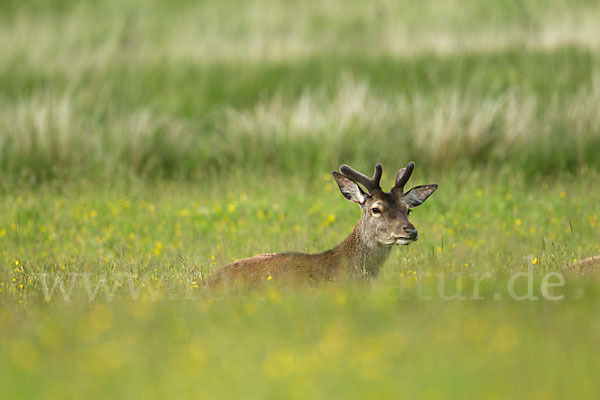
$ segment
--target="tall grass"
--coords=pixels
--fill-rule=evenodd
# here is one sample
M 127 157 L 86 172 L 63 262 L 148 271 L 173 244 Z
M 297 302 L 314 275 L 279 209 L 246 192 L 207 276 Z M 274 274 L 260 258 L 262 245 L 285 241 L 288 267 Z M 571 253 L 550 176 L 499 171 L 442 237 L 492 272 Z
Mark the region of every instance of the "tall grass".
M 597 51 L 600 45 L 600 29 L 596 23 L 600 12 L 597 2 L 588 0 L 567 1 L 561 0 L 502 0 L 491 2 L 468 2 L 464 0 L 435 0 L 424 3 L 380 0 L 369 2 L 334 0 L 329 2 L 264 0 L 249 2 L 233 0 L 196 2 L 185 0 L 168 2 L 157 0 L 129 0 L 125 2 L 106 0 L 90 3 L 68 0 L 48 2 L 37 0 L 25 2 L 6 0 L 0 4 L 3 22 L 0 36 L 9 46 L 3 49 L 6 59 L 21 58 L 40 68 L 76 70 L 85 66 L 96 67 L 105 65 L 120 57 L 147 61 L 164 59 L 191 60 L 202 63 L 241 62 L 265 62 L 299 60 L 314 56 L 345 55 L 409 57 L 429 53 L 448 54 L 499 51 L 510 49 L 551 50 L 570 45 Z
M 421 4 L 332 2 L 325 5 L 267 1 L 249 4 L 233 2 L 104 2 L 88 3 L 63 1 L 50 4 L 4 2 L 0 35 L 3 51 L 0 63 L 0 163 L 3 179 L 31 180 L 96 178 L 121 176 L 199 178 L 236 169 L 306 171 L 312 176 L 341 163 L 396 162 L 411 158 L 433 169 L 480 165 L 495 167 L 508 162 L 532 174 L 599 167 L 600 131 L 595 107 L 600 96 L 600 69 L 594 24 L 587 23 L 600 14 L 597 3 L 515 3 L 508 1 L 465 7 L 460 1 Z
M 358 163 L 375 160 L 390 162 L 412 158 L 432 168 L 511 163 L 531 173 L 550 173 L 564 169 L 573 171 L 586 166 L 599 166 L 600 122 L 596 109 L 600 95 L 600 86 L 595 57 L 572 49 L 556 53 L 530 56 L 506 54 L 480 59 L 433 58 L 423 77 L 419 68 L 425 61 L 347 60 L 340 62 L 341 74 L 321 61 L 308 64 L 300 74 L 292 65 L 252 68 L 244 72 L 233 68 L 199 70 L 195 79 L 193 67 L 169 66 L 159 74 L 153 69 L 137 71 L 118 68 L 95 82 L 80 82 L 72 89 L 58 82 L 57 87 L 20 93 L 18 89 L 24 83 L 9 84 L 0 107 L 0 164 L 8 175 L 38 179 L 116 176 L 125 173 L 148 177 L 200 177 L 235 166 L 260 170 L 278 169 L 291 172 L 300 169 L 315 174 L 343 162 Z M 553 78 L 548 62 L 563 68 L 559 81 L 544 82 L 538 75 Z M 527 68 L 499 74 L 494 71 L 498 64 L 510 70 L 515 63 Z M 16 81 L 26 81 L 28 74 L 15 70 Z M 173 82 L 162 81 L 171 68 L 175 68 Z M 382 71 L 391 76 L 382 80 Z

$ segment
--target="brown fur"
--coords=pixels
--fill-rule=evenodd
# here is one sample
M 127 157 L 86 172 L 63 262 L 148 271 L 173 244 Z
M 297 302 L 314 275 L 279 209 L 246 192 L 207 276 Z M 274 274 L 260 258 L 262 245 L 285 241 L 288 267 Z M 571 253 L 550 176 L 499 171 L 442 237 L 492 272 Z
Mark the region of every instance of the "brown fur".
M 364 245 L 357 226 L 345 240 L 334 248 L 318 254 L 309 254 L 294 252 L 263 254 L 239 260 L 224 267 L 209 276 L 204 283 L 208 287 L 220 287 L 224 286 L 245 287 L 256 287 L 269 283 L 283 283 L 288 285 L 334 281 L 362 276 L 376 276 L 381 266 L 390 254 L 391 246 L 378 244 L 366 254 L 362 252 Z
M 590 257 L 580 261 L 571 264 L 566 267 L 567 270 L 582 273 L 589 273 L 600 272 L 600 255 L 596 256 Z

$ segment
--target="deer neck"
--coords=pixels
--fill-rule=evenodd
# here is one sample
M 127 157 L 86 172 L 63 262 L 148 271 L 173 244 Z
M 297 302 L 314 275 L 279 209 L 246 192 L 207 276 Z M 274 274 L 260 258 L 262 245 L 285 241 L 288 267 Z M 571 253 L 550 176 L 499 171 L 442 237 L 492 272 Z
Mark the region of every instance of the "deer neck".
M 363 215 L 353 230 L 347 238 L 334 249 L 336 253 L 340 253 L 342 260 L 351 271 L 368 277 L 377 275 L 381 267 L 387 259 L 391 251 L 391 246 L 380 243 L 373 239 L 372 235 L 367 231 L 364 221 L 364 217 Z

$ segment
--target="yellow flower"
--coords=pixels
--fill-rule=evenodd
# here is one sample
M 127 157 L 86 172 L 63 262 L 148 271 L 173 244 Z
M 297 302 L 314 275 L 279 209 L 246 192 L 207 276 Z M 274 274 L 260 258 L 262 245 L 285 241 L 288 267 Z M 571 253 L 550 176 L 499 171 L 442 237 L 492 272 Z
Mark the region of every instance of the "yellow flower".
M 561 191 L 560 193 L 560 197 L 561 199 L 565 199 L 566 197 L 566 193 L 565 191 Z
M 20 261 L 19 260 L 15 260 L 15 264 L 17 267 L 20 263 Z
M 538 258 L 533 258 L 532 263 L 534 265 L 536 265 L 538 262 Z

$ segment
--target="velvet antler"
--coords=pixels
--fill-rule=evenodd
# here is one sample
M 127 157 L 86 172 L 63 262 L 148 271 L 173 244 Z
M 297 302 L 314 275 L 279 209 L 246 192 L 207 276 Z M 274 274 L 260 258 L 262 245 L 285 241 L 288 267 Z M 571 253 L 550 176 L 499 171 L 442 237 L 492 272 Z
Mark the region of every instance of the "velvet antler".
M 396 177 L 394 186 L 391 191 L 397 192 L 401 195 L 405 194 L 404 193 L 404 188 L 406 184 L 410 178 L 413 172 L 415 166 L 414 162 L 410 161 L 405 168 L 400 169 Z
M 346 176 L 352 180 L 363 185 L 367 190 L 370 195 L 375 192 L 381 190 L 380 184 L 380 180 L 382 175 L 382 165 L 378 162 L 375 167 L 373 178 L 370 178 L 346 165 L 340 166 L 340 171 Z

